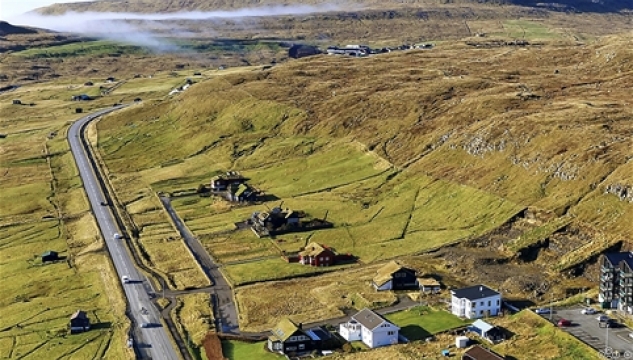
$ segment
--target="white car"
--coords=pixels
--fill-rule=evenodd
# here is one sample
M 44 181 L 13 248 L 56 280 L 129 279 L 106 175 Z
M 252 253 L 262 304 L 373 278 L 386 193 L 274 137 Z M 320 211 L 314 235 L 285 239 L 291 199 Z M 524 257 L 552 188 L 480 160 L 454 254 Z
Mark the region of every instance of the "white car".
M 541 315 L 546 314 L 550 314 L 551 310 L 548 308 L 539 308 L 535 310 L 535 313 Z
M 121 235 L 117 233 L 114 233 L 113 238 L 114 240 L 118 240 L 121 239 Z
M 593 308 L 584 308 L 581 312 L 582 314 L 587 315 L 592 315 L 597 313 L 597 311 Z
M 125 283 L 126 284 L 130 282 L 130 278 L 127 276 L 122 276 L 122 280 L 124 284 Z

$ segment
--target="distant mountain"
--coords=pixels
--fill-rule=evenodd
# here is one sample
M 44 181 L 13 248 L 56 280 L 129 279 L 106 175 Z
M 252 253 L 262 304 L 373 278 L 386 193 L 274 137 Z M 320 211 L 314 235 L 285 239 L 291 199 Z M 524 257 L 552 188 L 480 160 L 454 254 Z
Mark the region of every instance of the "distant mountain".
M 24 27 L 16 26 L 4 21 L 0 21 L 0 36 L 12 35 L 25 34 L 34 34 L 38 33 L 38 31 L 33 29 Z
M 547 0 L 410 0 L 406 1 L 396 0 L 352 0 L 342 3 L 331 0 L 177 0 L 98 0 L 98 1 L 58 4 L 39 9 L 39 12 L 46 14 L 57 14 L 72 10 L 80 12 L 91 11 L 98 11 L 150 13 L 185 11 L 204 11 L 238 9 L 279 5 L 290 6 L 309 5 L 314 6 L 327 5 L 335 5 L 345 8 L 358 10 L 359 6 L 375 9 L 391 9 L 409 7 L 448 5 L 487 4 L 514 5 L 561 11 L 588 12 L 618 12 L 626 10 L 633 10 L 633 1 L 629 0 L 558 0 L 554 2 L 547 2 Z

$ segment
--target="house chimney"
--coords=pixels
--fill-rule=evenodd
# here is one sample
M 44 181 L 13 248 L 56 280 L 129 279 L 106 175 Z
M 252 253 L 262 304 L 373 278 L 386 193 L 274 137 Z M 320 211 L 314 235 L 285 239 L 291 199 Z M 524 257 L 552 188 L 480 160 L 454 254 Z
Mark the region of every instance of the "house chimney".
M 298 328 L 301 329 L 302 329 L 302 323 L 298 323 Z

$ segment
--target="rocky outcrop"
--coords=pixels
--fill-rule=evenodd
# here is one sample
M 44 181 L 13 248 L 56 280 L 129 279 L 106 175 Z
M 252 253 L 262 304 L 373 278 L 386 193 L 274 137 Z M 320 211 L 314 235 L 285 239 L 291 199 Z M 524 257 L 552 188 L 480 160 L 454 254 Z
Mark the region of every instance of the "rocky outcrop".
M 604 193 L 616 195 L 621 201 L 625 201 L 633 203 L 633 186 L 629 185 L 624 185 L 619 183 L 615 183 L 607 186 Z

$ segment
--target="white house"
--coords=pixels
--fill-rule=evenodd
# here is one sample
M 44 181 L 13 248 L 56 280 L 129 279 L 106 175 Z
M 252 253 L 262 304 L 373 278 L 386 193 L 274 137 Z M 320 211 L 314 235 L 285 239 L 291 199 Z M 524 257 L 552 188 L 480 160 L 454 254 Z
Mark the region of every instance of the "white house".
M 457 316 L 464 318 L 474 319 L 489 316 L 497 316 L 501 308 L 501 294 L 491 289 L 484 285 L 475 285 L 467 288 L 451 290 L 451 302 L 452 313 Z
M 368 309 L 364 309 L 351 317 L 349 321 L 340 325 L 339 330 L 339 334 L 348 341 L 355 341 L 360 340 L 370 348 L 392 345 L 398 343 L 398 333 L 400 328 L 386 320 L 385 318 Z

